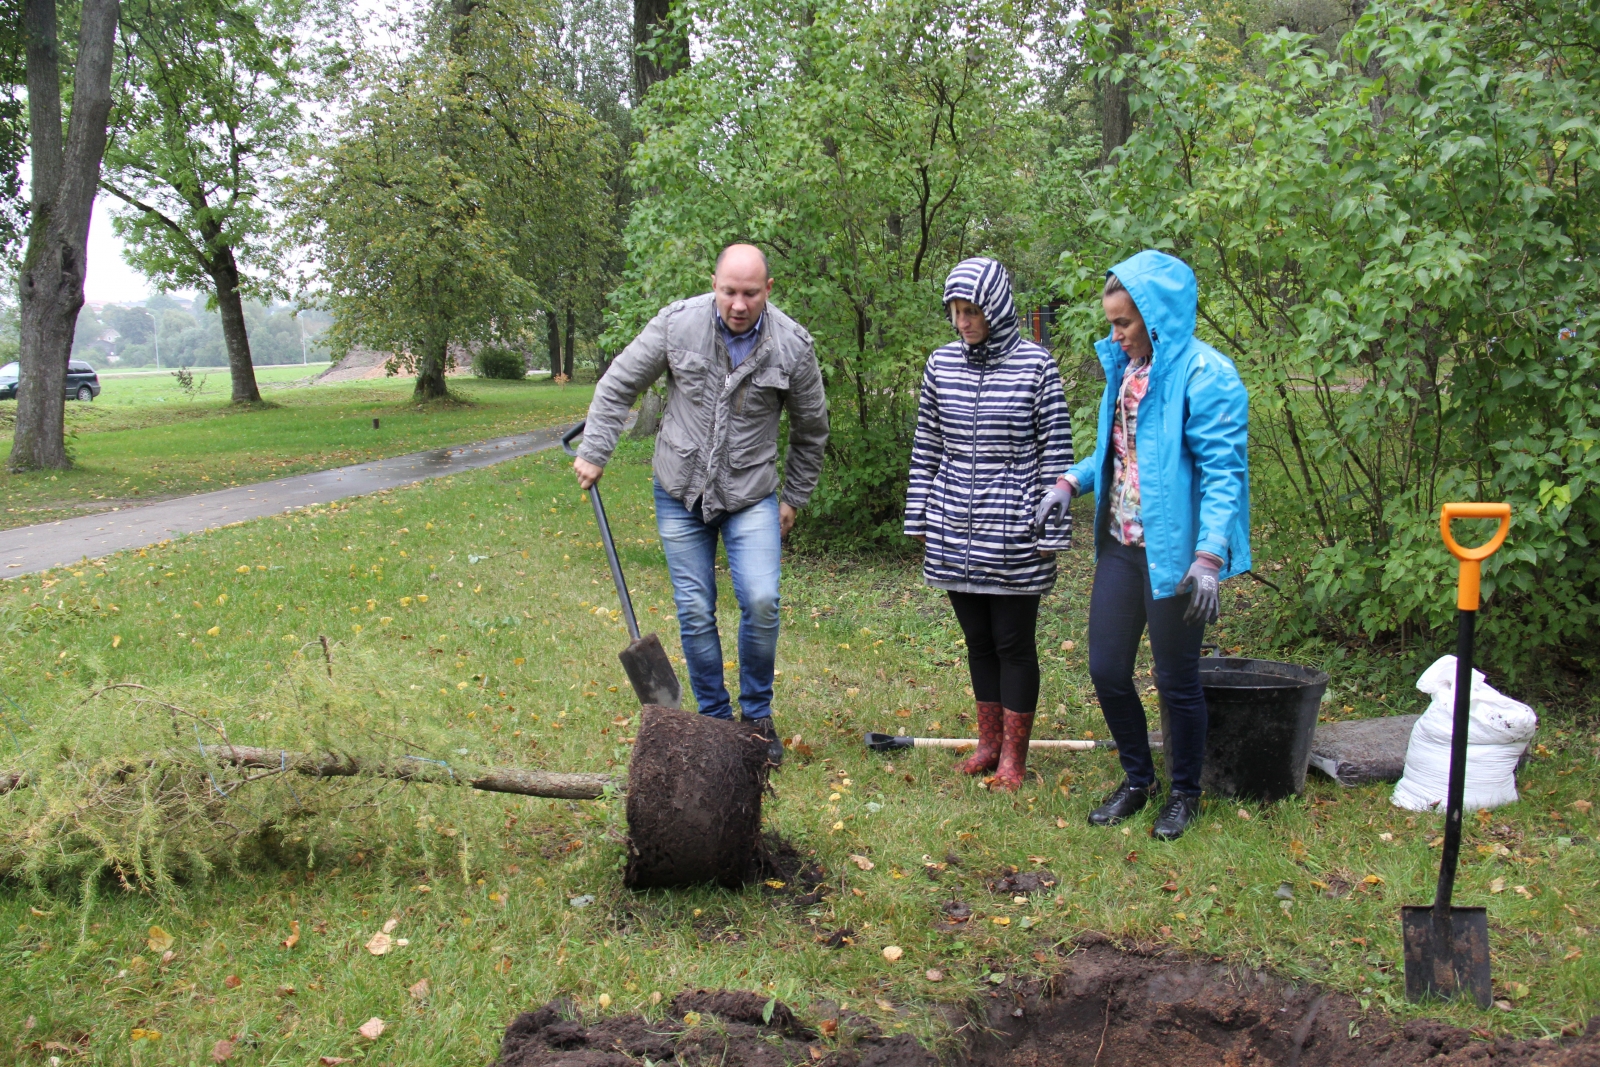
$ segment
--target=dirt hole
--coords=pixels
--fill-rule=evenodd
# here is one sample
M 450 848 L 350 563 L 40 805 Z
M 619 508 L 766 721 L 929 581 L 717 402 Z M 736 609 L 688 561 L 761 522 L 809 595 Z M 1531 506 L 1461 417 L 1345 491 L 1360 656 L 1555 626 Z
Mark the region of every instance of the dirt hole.
M 1189 958 L 1170 950 L 1127 948 L 1093 933 L 1077 939 L 1051 978 L 1007 982 L 977 994 L 974 1002 L 944 1009 L 966 1040 L 943 1059 L 960 1067 L 1395 1067 L 1424 1063 L 1432 1067 L 1600 1067 L 1600 1015 L 1583 1034 L 1560 1039 L 1513 1039 L 1427 1020 L 1397 1021 L 1362 1011 L 1353 999 L 1235 965 Z M 786 1006 L 760 993 L 691 991 L 679 994 L 656 1021 L 634 1013 L 587 1019 L 566 1000 L 518 1016 L 505 1033 L 497 1067 L 637 1067 L 641 1059 L 695 1067 L 937 1067 L 941 1059 L 908 1035 L 885 1036 L 873 1021 L 819 1002 L 813 1019 L 801 1020 Z

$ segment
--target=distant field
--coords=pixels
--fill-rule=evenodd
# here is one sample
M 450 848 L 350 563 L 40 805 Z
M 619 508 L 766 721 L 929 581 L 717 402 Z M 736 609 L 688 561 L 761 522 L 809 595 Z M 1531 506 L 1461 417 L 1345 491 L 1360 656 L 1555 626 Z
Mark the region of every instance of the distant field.
M 411 400 L 413 380 L 402 378 L 312 386 L 309 381 L 321 368 L 292 366 L 257 369 L 266 406 L 242 411 L 230 405 L 227 373 L 222 369 L 196 372 L 194 397 L 188 397 L 169 373 L 105 378 L 103 394 L 93 403 L 67 403 L 69 447 L 77 466 L 69 472 L 17 474 L 0 472 L 0 529 L 45 522 L 101 510 L 512 433 L 580 418 L 588 405 L 592 385 L 558 385 L 544 381 L 507 382 L 453 378 L 450 387 L 464 402 L 418 405 Z M 15 401 L 0 402 L 0 445 L 8 456 Z M 372 430 L 373 417 L 381 419 L 380 430 Z
M 105 391 L 96 402 L 138 400 L 163 396 L 170 400 L 182 398 L 184 394 L 177 387 L 173 369 L 149 369 L 121 370 L 97 367 Z M 314 363 L 255 367 L 257 382 L 262 388 L 300 383 L 321 373 L 331 365 L 323 361 Z M 227 394 L 229 385 L 227 368 L 194 368 L 192 372 L 197 385 L 205 383 L 198 395 L 204 397 Z

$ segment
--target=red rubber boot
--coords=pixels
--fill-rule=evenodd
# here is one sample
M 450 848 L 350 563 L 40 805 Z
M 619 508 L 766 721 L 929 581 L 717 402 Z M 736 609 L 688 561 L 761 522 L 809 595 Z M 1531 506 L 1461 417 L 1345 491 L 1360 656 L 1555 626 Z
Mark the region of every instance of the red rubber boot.
M 957 768 L 960 772 L 969 775 L 985 774 L 994 770 L 999 762 L 1003 732 L 1003 710 L 1000 702 L 976 702 L 978 733 L 978 744 L 974 754 L 959 764 Z
M 1003 714 L 1003 733 L 999 761 L 990 788 L 997 791 L 1016 792 L 1023 782 L 1034 715 L 1017 713 L 1006 709 Z

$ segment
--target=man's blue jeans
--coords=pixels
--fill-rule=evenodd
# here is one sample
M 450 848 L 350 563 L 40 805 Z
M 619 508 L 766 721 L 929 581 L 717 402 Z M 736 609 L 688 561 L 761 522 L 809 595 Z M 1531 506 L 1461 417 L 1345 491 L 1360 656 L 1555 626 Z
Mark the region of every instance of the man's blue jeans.
M 741 616 L 738 637 L 740 708 L 743 719 L 770 717 L 779 622 L 779 590 L 781 542 L 777 493 L 739 511 L 706 523 L 699 508 L 689 509 L 655 484 L 657 523 L 674 592 L 683 651 L 700 713 L 727 720 L 733 716 L 730 698 L 724 682 L 722 647 L 716 621 L 717 587 L 714 565 L 719 534 L 723 542 Z
M 1174 793 L 1199 795 L 1208 724 L 1207 707 L 1200 679 L 1199 658 L 1206 625 L 1183 620 L 1190 597 L 1153 598 L 1145 549 L 1125 546 L 1110 537 L 1097 562 L 1092 588 L 1089 617 L 1089 670 L 1105 719 L 1118 746 L 1119 759 L 1130 786 L 1151 787 L 1156 781 L 1144 710 L 1133 678 L 1140 638 L 1148 625 L 1157 691 L 1167 704 L 1169 733 L 1164 739 L 1164 754 Z

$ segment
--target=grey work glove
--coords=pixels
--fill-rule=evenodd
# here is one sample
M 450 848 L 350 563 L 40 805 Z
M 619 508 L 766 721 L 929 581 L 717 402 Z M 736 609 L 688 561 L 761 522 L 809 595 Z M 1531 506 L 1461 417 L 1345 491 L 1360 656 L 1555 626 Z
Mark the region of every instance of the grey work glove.
M 1036 539 L 1043 538 L 1050 521 L 1066 521 L 1069 515 L 1070 502 L 1073 496 L 1073 487 L 1064 478 L 1057 480 L 1054 486 L 1047 490 L 1036 509 L 1033 525 L 1033 533 Z
M 1197 622 L 1209 624 L 1217 620 L 1220 612 L 1219 585 L 1220 566 L 1210 558 L 1198 555 L 1177 588 L 1178 594 L 1189 594 L 1189 603 L 1184 615 L 1184 621 L 1191 625 Z

